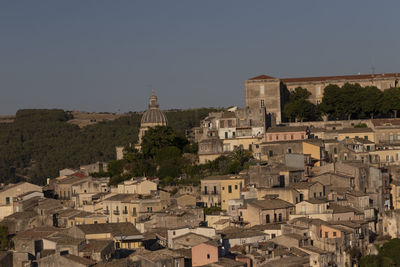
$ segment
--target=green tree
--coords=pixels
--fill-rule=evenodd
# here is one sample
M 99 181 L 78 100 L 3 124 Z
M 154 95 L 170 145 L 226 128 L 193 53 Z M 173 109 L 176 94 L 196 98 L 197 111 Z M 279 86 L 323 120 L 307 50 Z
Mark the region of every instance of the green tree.
M 397 113 L 399 109 L 400 111 L 400 88 L 396 87 L 392 87 L 383 91 L 383 95 L 381 109 L 382 112 L 387 113 L 391 112 L 393 113 L 395 118 L 397 118 Z
M 400 247 L 400 239 L 396 238 L 385 243 L 380 247 L 377 246 L 378 251 L 378 255 L 369 255 L 365 256 L 360 259 L 360 267 L 379 267 L 400 266 L 400 253 L 399 255 Z
M 326 87 L 325 87 L 323 96 L 322 101 L 319 107 L 319 109 L 322 113 L 330 116 L 334 118 L 335 119 L 340 118 L 342 114 L 342 111 L 340 103 L 342 100 L 341 91 L 339 86 L 330 84 Z
M 290 94 L 289 101 L 294 101 L 304 99 L 308 99 L 312 94 L 306 89 L 301 87 L 296 87 Z
M 359 84 L 355 84 L 345 83 L 339 90 L 339 99 L 340 101 L 336 103 L 340 116 L 346 116 L 346 117 L 349 121 L 353 115 L 358 115 L 361 111 L 361 98 L 360 96 L 362 92 L 362 88 Z
M 9 239 L 8 235 L 9 235 L 8 231 L 8 227 L 6 226 L 0 226 L 0 250 L 7 250 L 9 246 Z
M 284 113 L 286 117 L 290 120 L 294 120 L 298 121 L 309 120 L 313 119 L 315 116 L 315 105 L 306 99 L 312 94 L 306 89 L 300 87 L 296 87 L 290 94 L 289 101 L 284 107 Z
M 361 98 L 361 107 L 362 113 L 368 116 L 372 119 L 373 119 L 375 114 L 378 113 L 382 105 L 383 94 L 381 90 L 374 86 L 366 86 L 362 91 L 362 92 L 359 97 Z
M 186 138 L 180 135 L 177 135 L 171 127 L 163 126 L 159 126 L 148 129 L 142 139 L 142 143 L 141 145 L 142 149 L 142 153 L 147 157 L 155 158 L 155 157 L 159 150 L 165 147 L 171 146 L 175 146 L 181 150 L 189 143 Z

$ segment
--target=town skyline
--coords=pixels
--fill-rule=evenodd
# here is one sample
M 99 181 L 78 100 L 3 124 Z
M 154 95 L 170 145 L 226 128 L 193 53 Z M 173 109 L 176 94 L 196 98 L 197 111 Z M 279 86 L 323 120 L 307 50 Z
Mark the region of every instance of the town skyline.
M 20 108 L 60 108 L 66 110 L 82 110 L 90 112 L 115 112 L 142 111 L 146 109 L 148 96 L 154 89 L 161 100 L 161 109 L 201 107 L 244 106 L 244 80 L 262 74 L 278 77 L 299 77 L 399 72 L 400 64 L 395 56 L 399 41 L 395 24 L 397 3 L 393 1 L 384 6 L 363 0 L 363 4 L 339 2 L 324 4 L 314 1 L 289 5 L 274 3 L 251 5 L 244 3 L 205 2 L 196 5 L 178 2 L 174 5 L 159 2 L 114 4 L 102 3 L 78 3 L 73 1 L 68 3 L 45 2 L 41 4 L 25 2 L 1 4 L 1 22 L 0 30 L 4 37 L 0 50 L 2 58 L 0 84 L 3 95 L 0 101 L 0 115 L 14 114 Z

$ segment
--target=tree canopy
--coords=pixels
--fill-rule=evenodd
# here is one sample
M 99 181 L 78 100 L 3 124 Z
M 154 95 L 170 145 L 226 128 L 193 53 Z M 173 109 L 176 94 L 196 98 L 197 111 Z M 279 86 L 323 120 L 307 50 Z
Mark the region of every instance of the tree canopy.
M 400 247 L 400 239 L 394 238 L 396 239 L 392 239 L 380 247 L 377 246 L 378 251 L 378 255 L 370 255 L 362 257 L 360 261 L 360 267 L 378 267 L 400 266 L 400 253 L 399 255 Z
M 356 119 L 368 117 L 373 119 L 376 115 L 387 116 L 389 112 L 393 113 L 395 118 L 397 115 L 397 111 L 400 110 L 400 88 L 390 88 L 383 91 L 374 86 L 369 86 L 363 87 L 358 84 L 345 83 L 342 87 L 335 85 L 329 85 L 325 87 L 322 102 L 318 108 L 320 112 L 327 115 L 332 119 Z
M 38 184 L 44 184 L 47 178 L 58 177 L 58 170 L 65 168 L 77 168 L 81 165 L 102 161 L 109 161 L 115 159 L 115 146 L 127 146 L 137 143 L 138 130 L 140 125 L 141 113 L 132 113 L 114 120 L 99 123 L 81 128 L 68 122 L 73 118 L 72 113 L 57 109 L 36 109 L 34 110 L 19 110 L 13 123 L 0 123 L 0 182 L 16 182 L 29 179 L 29 181 Z M 169 124 L 174 130 L 177 136 L 182 136 L 193 126 L 198 126 L 201 120 L 210 113 L 217 110 L 202 108 L 190 110 L 175 110 L 166 112 Z M 185 149 L 196 151 L 196 145 L 188 145 Z M 147 169 L 147 165 L 143 163 L 143 169 Z
M 284 113 L 286 117 L 290 120 L 302 121 L 307 120 L 311 120 L 315 118 L 315 105 L 311 103 L 308 99 L 311 95 L 311 94 L 308 90 L 301 87 L 296 87 L 290 94 L 288 103 L 284 107 Z

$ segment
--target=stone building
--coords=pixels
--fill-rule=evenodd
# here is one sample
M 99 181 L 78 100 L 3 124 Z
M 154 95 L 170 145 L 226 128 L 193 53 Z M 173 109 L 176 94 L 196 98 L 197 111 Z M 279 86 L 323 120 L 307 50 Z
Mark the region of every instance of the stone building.
M 245 81 L 246 97 L 246 107 L 253 108 L 266 108 L 267 116 L 271 121 L 272 125 L 279 124 L 284 121 L 283 108 L 285 103 L 288 99 L 290 91 L 298 87 L 306 88 L 311 94 L 309 99 L 312 103 L 317 104 L 321 103 L 325 87 L 331 84 L 342 86 L 346 83 L 357 83 L 363 86 L 375 86 L 382 90 L 392 87 L 398 87 L 399 85 L 400 73 L 392 73 L 388 74 L 377 74 L 355 75 L 336 76 L 314 77 L 290 78 L 285 78 L 281 79 L 265 75 L 262 75 L 252 78 Z
M 144 112 L 143 116 L 142 116 L 140 128 L 139 132 L 138 143 L 135 147 L 140 150 L 142 139 L 148 129 L 153 127 L 160 126 L 167 126 L 168 122 L 167 118 L 165 115 L 159 108 L 157 97 L 153 92 L 150 98 L 150 101 L 148 110 Z
M 254 154 L 255 158 L 258 158 L 257 153 L 255 150 L 264 137 L 266 125 L 265 109 L 258 107 L 253 109 L 247 108 L 241 109 L 236 107 L 232 107 L 224 111 L 210 113 L 205 119 L 201 121 L 200 126 L 194 129 L 195 135 L 195 140 L 199 145 L 199 162 L 203 163 L 214 160 L 225 153 L 231 152 L 240 147 L 246 149 L 256 152 Z

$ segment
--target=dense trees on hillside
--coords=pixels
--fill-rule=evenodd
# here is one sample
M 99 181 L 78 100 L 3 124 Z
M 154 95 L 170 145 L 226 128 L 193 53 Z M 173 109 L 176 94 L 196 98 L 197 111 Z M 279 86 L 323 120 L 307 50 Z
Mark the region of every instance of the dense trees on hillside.
M 158 176 L 163 184 L 190 183 L 195 184 L 199 182 L 201 178 L 210 175 L 236 174 L 248 167 L 252 158 L 251 152 L 241 149 L 237 149 L 228 156 L 222 156 L 213 161 L 206 164 L 198 165 L 194 165 L 186 153 L 192 153 L 197 154 L 197 152 L 185 137 L 172 129 L 171 127 L 160 126 L 149 129 L 145 134 L 142 141 L 142 150 L 140 151 L 128 146 L 123 160 L 114 161 L 110 162 L 108 175 L 111 177 L 111 184 L 116 184 L 122 181 L 133 177 L 150 176 Z
M 383 91 L 374 86 L 369 86 L 363 87 L 358 84 L 351 84 L 347 83 L 340 87 L 332 84 L 325 87 L 322 101 L 319 105 L 315 106 L 307 100 L 311 94 L 307 89 L 299 87 L 290 93 L 289 101 L 284 107 L 284 115 L 291 121 L 295 120 L 298 121 L 320 119 L 320 115 L 326 115 L 330 120 L 347 119 L 373 118 L 377 116 L 382 117 L 397 117 L 397 113 L 400 109 L 400 88 L 390 88 Z
M 76 168 L 83 164 L 87 164 L 99 161 L 109 161 L 115 158 L 115 146 L 133 144 L 137 142 L 138 129 L 140 125 L 141 114 L 133 113 L 128 116 L 121 117 L 113 121 L 103 122 L 88 126 L 82 129 L 75 125 L 68 123 L 72 116 L 68 111 L 56 110 L 21 110 L 17 112 L 15 122 L 0 124 L 0 182 L 15 182 L 30 177 L 33 183 L 43 184 L 48 177 L 56 177 L 59 170 L 67 167 Z M 169 123 L 176 132 L 183 135 L 190 125 L 196 126 L 210 112 L 216 109 L 202 109 L 182 111 L 170 111 L 166 112 Z
M 382 247 L 377 246 L 378 251 L 378 255 L 370 255 L 362 257 L 360 261 L 360 267 L 379 267 L 400 266 L 400 239 L 395 238 L 389 241 L 381 246 Z

